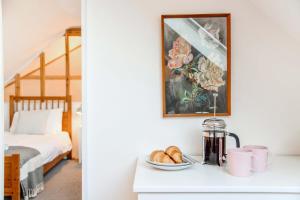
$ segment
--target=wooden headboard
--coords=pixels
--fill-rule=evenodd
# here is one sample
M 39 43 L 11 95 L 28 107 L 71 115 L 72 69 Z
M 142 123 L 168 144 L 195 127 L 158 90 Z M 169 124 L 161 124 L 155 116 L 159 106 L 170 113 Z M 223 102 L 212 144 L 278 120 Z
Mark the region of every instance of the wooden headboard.
M 65 97 L 67 96 L 46 96 L 42 97 L 38 96 L 10 96 L 9 109 L 10 125 L 11 125 L 13 118 L 15 112 L 27 110 L 43 110 L 59 108 L 63 108 L 62 130 L 68 132 L 71 139 L 72 139 L 72 100 L 71 96 Z

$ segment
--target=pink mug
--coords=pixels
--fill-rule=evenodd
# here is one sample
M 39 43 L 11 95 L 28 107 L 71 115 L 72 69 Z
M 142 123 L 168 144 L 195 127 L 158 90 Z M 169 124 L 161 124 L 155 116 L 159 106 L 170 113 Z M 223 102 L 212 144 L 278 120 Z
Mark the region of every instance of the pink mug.
M 252 162 L 252 170 L 255 172 L 262 172 L 266 170 L 268 165 L 268 148 L 264 146 L 254 145 L 247 145 L 242 147 L 244 148 L 242 149 L 249 150 L 253 153 Z
M 244 177 L 250 176 L 252 173 L 252 156 L 253 154 L 251 150 L 244 149 L 240 148 L 235 148 L 237 149 L 231 149 L 227 150 L 227 163 L 228 171 L 231 175 L 235 176 Z

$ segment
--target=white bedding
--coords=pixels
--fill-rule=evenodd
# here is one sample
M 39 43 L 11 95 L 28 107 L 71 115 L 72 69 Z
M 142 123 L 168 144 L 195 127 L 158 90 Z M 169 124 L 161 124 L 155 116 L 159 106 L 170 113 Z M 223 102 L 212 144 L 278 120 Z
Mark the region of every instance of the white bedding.
M 23 180 L 27 177 L 29 172 L 33 171 L 37 168 L 51 161 L 59 155 L 67 152 L 72 149 L 72 145 L 71 141 L 67 132 L 63 132 L 58 134 L 38 135 L 18 134 L 13 134 L 9 132 L 5 132 L 4 139 L 5 145 L 12 146 L 21 146 L 30 147 L 38 150 L 41 154 L 31 159 L 21 167 L 20 172 L 20 179 Z
M 64 132 L 56 134 L 39 135 L 17 134 L 12 134 L 9 132 L 5 132 L 5 134 L 4 141 L 6 145 L 11 146 L 24 146 L 33 148 L 37 150 L 41 153 L 42 163 L 43 164 L 45 164 L 51 161 L 60 154 L 65 153 L 71 150 L 72 149 L 72 145 L 71 141 L 67 132 Z

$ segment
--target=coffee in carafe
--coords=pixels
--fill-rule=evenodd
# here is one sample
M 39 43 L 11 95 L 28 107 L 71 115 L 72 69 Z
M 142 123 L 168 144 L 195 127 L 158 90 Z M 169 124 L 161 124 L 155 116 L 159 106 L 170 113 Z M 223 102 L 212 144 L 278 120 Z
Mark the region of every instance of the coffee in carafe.
M 203 132 L 203 163 L 208 164 L 217 164 L 220 166 L 222 165 L 226 158 L 225 155 L 226 144 L 225 139 L 226 138 L 223 132 L 219 132 L 217 131 L 213 132 L 205 131 L 207 132 Z

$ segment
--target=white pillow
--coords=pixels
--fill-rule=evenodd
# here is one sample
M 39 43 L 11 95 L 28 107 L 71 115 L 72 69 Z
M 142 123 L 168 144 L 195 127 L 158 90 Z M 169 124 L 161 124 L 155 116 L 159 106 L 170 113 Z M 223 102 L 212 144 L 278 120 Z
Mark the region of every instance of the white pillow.
M 12 123 L 10 129 L 10 133 L 14 133 L 16 129 L 17 124 L 19 119 L 19 112 L 15 112 L 14 114 Z
M 47 124 L 46 128 L 45 133 L 50 134 L 54 134 L 61 133 L 62 129 L 62 125 L 63 109 L 50 109 L 52 110 L 47 110 L 49 113 Z
M 45 134 L 49 115 L 49 112 L 47 111 L 41 110 L 37 110 L 35 111 L 20 111 L 18 115 L 18 119 L 17 124 L 14 130 L 13 131 L 14 134 Z

